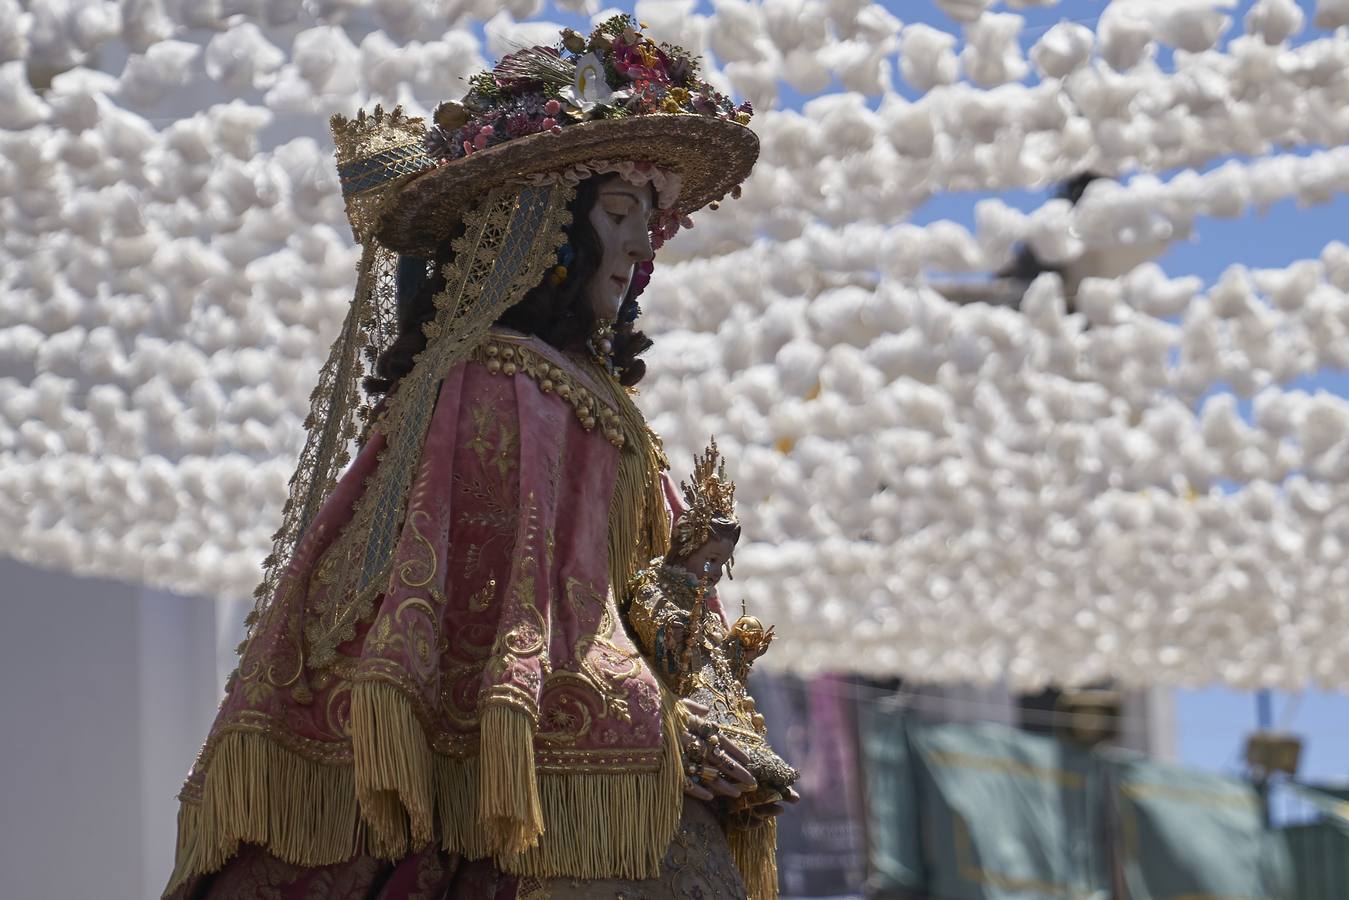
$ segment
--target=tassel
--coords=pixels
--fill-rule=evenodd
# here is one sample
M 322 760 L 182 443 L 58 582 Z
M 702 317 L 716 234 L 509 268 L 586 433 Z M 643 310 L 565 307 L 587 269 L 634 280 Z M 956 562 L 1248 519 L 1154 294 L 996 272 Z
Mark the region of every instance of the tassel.
M 536 845 L 545 827 L 534 759 L 534 722 L 523 710 L 495 702 L 481 712 L 477 820 L 490 846 L 510 855 L 519 854 Z
M 618 413 L 624 438 L 610 510 L 608 533 L 611 584 L 620 610 L 626 610 L 629 602 L 629 586 L 634 576 L 655 557 L 666 555 L 669 542 L 669 522 L 659 473 L 668 468 L 668 461 L 656 437 L 649 429 L 642 415 L 626 391 L 601 370 L 597 370 L 597 378 L 608 387 Z
M 768 818 L 760 825 L 748 828 L 731 827 L 728 834 L 732 857 L 742 876 L 749 900 L 776 900 L 779 896 L 776 856 L 777 832 L 775 819 Z
M 241 842 L 261 844 L 283 861 L 304 866 L 324 866 L 345 860 L 364 849 L 364 836 L 356 801 L 352 767 L 345 765 L 328 765 L 303 758 L 257 732 L 239 731 L 224 734 L 215 746 L 200 798 L 182 795 L 178 821 L 177 858 L 165 892 L 166 897 L 194 877 L 217 871 L 236 853 Z
M 623 878 L 638 880 L 659 877 L 662 861 L 677 829 L 682 812 L 684 775 L 680 750 L 677 698 L 662 690 L 663 751 L 658 770 L 615 773 L 560 771 L 539 774 L 540 796 L 547 828 L 539 837 L 538 846 L 525 853 L 500 857 L 496 863 L 506 872 L 526 877 Z
M 406 696 L 396 687 L 386 682 L 366 680 L 355 683 L 351 693 L 351 732 L 356 792 L 363 819 L 369 828 L 372 850 L 377 857 L 399 859 L 413 849 L 421 849 L 433 839 L 432 817 L 431 754 L 423 728 Z
M 496 703 L 482 710 L 480 754 L 462 759 L 431 752 L 409 701 L 391 684 L 366 680 L 352 691 L 352 738 L 356 763 L 322 763 L 307 759 L 258 732 L 238 731 L 222 734 L 212 751 L 201 797 L 181 796 L 175 868 L 164 894 L 168 896 L 198 876 L 220 870 L 243 842 L 260 844 L 285 862 L 311 867 L 334 864 L 363 853 L 393 858 L 430 839 L 434 820 L 442 849 L 474 859 L 492 856 L 503 871 L 523 877 L 655 878 L 682 816 L 683 782 L 677 698 L 662 691 L 663 751 L 658 768 L 607 773 L 564 770 L 537 772 L 534 759 L 532 720 L 523 711 Z

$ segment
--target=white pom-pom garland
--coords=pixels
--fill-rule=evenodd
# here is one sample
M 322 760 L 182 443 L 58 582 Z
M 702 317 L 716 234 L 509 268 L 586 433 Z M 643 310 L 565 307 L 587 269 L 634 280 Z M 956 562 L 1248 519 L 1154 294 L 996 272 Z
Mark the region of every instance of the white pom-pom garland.
M 640 399 L 674 458 L 675 474 L 716 434 L 740 487 L 743 539 L 734 581 L 722 586 L 730 608 L 742 597 L 782 636 L 764 663 L 896 673 L 918 680 L 1007 680 L 1029 686 L 1111 678 L 1134 684 L 1345 686 L 1349 648 L 1349 402 L 1305 386 L 1317 372 L 1349 366 L 1349 247 L 1333 242 L 1278 270 L 1233 266 L 1212 282 L 1173 276 L 1157 261 L 1171 243 L 1202 233 L 1208 218 L 1243 218 L 1284 201 L 1324 204 L 1349 191 L 1349 41 L 1332 32 L 1304 33 L 1308 16 L 1292 0 L 1255 0 L 1238 24 L 1229 3 L 1115 1 L 1093 22 L 1028 29 L 1016 9 L 1047 3 L 938 0 L 948 30 L 900 20 L 866 0 L 637 4 L 657 37 L 709 55 L 707 77 L 758 105 L 762 160 L 739 199 L 700 217 L 664 250 L 644 303 L 643 327 L 656 339 Z M 457 3 L 453 11 L 426 0 L 275 5 L 222 17 L 218 5 L 0 1 L 0 523 L 8 552 L 28 561 L 221 597 L 243 596 L 269 547 L 301 438 L 308 393 L 350 296 L 356 260 L 332 164 L 324 118 L 362 105 L 402 102 L 416 114 L 459 92 L 462 79 L 516 42 L 532 42 L 556 31 L 537 1 Z M 927 200 L 946 191 L 1038 189 L 1088 170 L 1112 177 L 1092 183 L 1078 201 L 1052 200 L 1022 211 L 998 198 L 980 200 L 970 221 L 910 221 Z M 926 287 L 926 278 L 973 278 L 1009 265 L 1019 245 L 1059 269 L 1016 287 L 1019 309 L 961 305 Z M 1319 0 L 1310 25 L 1349 26 L 1349 6 Z M 557 15 L 595 11 L 583 3 L 555 3 Z

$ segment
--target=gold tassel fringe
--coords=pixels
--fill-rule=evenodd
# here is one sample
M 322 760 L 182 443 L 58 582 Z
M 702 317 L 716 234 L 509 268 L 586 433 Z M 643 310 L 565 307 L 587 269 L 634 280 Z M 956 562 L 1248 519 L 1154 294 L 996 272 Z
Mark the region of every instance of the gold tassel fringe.
M 260 733 L 243 731 L 224 734 L 215 746 L 200 798 L 182 797 L 179 815 L 175 867 L 164 893 L 169 894 L 191 878 L 219 870 L 244 842 L 263 845 L 283 861 L 306 866 L 323 866 L 347 859 L 364 848 L 365 839 L 357 806 L 352 767 L 317 763 L 291 752 Z
M 393 859 L 426 842 L 437 828 L 442 848 L 472 858 L 493 857 L 503 871 L 524 876 L 656 878 L 682 812 L 682 772 L 674 697 L 663 698 L 663 758 L 657 772 L 534 772 L 533 725 L 527 714 L 506 705 L 492 704 L 481 713 L 482 747 L 478 756 L 461 759 L 431 753 L 409 700 L 395 687 L 383 682 L 359 682 L 352 691 L 353 764 L 323 764 L 306 759 L 257 731 L 225 733 L 216 744 L 208 765 L 202 799 L 182 798 L 175 868 L 165 892 L 166 897 L 194 877 L 219 870 L 244 842 L 260 844 L 285 862 L 312 867 L 342 862 L 361 852 Z
M 539 775 L 540 793 L 547 828 L 541 835 L 537 846 L 524 854 L 502 856 L 496 861 L 504 871 L 522 876 L 645 879 L 659 876 L 661 863 L 678 826 L 682 810 L 683 769 L 679 745 L 675 698 L 663 691 L 663 752 L 660 768 L 654 772 L 613 774 L 544 772 Z
M 610 582 L 620 610 L 627 608 L 629 586 L 634 576 L 656 556 L 664 556 L 668 549 L 670 534 L 668 516 L 660 475 L 668 466 L 667 458 L 638 408 L 625 390 L 607 377 L 602 377 L 617 408 L 625 444 L 620 452 L 615 487 L 611 502 L 608 530 Z
M 534 756 L 534 724 L 526 713 L 512 706 L 498 703 L 489 706 L 481 712 L 478 787 L 478 806 L 475 818 L 485 833 L 488 844 L 509 855 L 517 855 L 536 845 L 545 828 Z
M 775 820 L 770 818 L 754 828 L 731 828 L 728 835 L 732 857 L 742 876 L 749 900 L 776 900 L 779 896 L 776 856 L 777 832 Z
M 423 729 L 405 696 L 393 685 L 386 682 L 366 680 L 353 685 L 351 695 L 351 728 L 356 792 L 362 817 L 369 829 L 371 851 L 381 858 L 399 858 L 413 849 L 423 847 L 433 839 L 433 802 L 431 754 Z

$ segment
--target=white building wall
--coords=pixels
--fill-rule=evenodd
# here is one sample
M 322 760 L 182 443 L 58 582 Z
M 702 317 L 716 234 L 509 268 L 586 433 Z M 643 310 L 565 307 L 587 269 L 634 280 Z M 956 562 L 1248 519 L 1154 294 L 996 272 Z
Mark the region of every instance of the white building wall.
M 216 606 L 210 602 L 108 582 L 39 570 L 12 560 L 0 559 L 0 768 L 0 897 L 4 900 L 69 900 L 75 898 L 134 900 L 157 897 L 171 870 L 176 832 L 176 794 L 215 712 L 217 699 Z

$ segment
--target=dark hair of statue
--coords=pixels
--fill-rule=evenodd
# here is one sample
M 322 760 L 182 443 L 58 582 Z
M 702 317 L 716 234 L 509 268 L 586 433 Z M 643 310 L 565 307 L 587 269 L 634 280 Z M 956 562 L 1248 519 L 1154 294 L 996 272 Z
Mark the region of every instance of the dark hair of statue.
M 598 197 L 601 178 L 590 178 L 580 184 L 569 208 L 573 220 L 566 230 L 574 255 L 563 283 L 553 284 L 551 267 L 545 278 L 498 318 L 495 324 L 537 337 L 562 350 L 580 350 L 596 325 L 584 290 L 601 263 L 602 246 L 588 217 Z M 453 258 L 452 242 L 460 232 L 453 233 L 440 243 L 434 261 L 400 257 L 397 303 L 398 336 L 374 363 L 374 374 L 363 381 L 364 390 L 371 395 L 389 394 L 413 367 L 415 358 L 428 344 L 422 328 L 436 316 L 434 297 L 445 289 L 444 265 Z M 624 387 L 638 384 L 647 368 L 639 357 L 653 342 L 635 327 L 637 302 L 630 293 L 621 304 L 615 329 L 613 359 Z
M 709 524 L 706 544 L 715 541 L 727 541 L 733 549 L 740 539 L 742 531 L 741 525 L 733 520 L 717 518 L 712 520 Z M 682 555 L 672 548 L 665 558 L 665 562 L 676 565 L 681 565 L 687 561 L 689 555 L 696 553 L 699 548 L 695 548 L 688 554 Z

